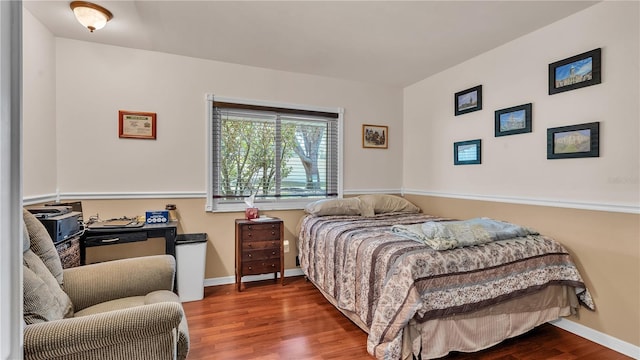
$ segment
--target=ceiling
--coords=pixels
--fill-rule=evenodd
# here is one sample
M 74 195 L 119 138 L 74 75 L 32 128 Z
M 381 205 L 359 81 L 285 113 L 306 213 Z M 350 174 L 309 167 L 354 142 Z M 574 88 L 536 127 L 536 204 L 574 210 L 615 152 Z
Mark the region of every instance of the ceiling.
M 91 33 L 76 21 L 67 1 L 38 1 L 24 0 L 24 7 L 57 37 L 135 48 L 285 71 L 318 75 L 402 87 L 407 86 L 597 3 L 597 1 L 318 1 L 141 1 L 94 1 L 110 10 L 114 16 L 104 29 Z

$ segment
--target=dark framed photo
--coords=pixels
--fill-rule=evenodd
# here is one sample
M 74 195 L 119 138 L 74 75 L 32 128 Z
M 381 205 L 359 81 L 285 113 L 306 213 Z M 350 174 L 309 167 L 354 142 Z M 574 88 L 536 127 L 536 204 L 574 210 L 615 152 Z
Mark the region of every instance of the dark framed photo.
M 388 126 L 363 124 L 362 131 L 362 144 L 363 148 L 369 148 L 388 149 Z
M 481 164 L 481 139 L 472 140 L 459 142 L 454 142 L 454 165 Z
M 549 64 L 549 95 L 594 85 L 601 83 L 601 47 L 593 50 L 562 60 Z
M 122 138 L 151 139 L 156 140 L 156 113 L 144 112 L 138 112 L 119 110 L 119 137 Z
M 518 134 L 524 133 L 528 133 L 532 131 L 532 103 L 520 105 L 495 111 L 495 137 Z
M 599 157 L 599 122 L 588 123 L 547 129 L 547 159 L 579 158 L 586 157 Z
M 455 93 L 454 97 L 455 109 L 455 116 L 475 111 L 482 110 L 482 85 L 480 85 L 475 87 L 468 89 Z

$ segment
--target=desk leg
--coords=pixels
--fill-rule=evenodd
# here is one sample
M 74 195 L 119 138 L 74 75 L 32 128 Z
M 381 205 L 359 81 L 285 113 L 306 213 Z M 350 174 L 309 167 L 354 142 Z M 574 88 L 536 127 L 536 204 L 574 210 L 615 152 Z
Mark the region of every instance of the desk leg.
M 165 253 L 171 255 L 175 258 L 176 258 L 176 230 L 174 229 L 168 229 L 165 233 Z
M 86 259 L 86 248 L 84 244 L 84 240 L 82 239 L 80 239 L 79 249 L 80 255 L 80 266 L 85 265 Z

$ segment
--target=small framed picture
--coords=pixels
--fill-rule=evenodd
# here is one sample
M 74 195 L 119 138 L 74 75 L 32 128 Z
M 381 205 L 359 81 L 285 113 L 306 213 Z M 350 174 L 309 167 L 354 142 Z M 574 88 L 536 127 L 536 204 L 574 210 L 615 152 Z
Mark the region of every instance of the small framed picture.
M 518 134 L 524 133 L 528 133 L 532 131 L 532 103 L 520 105 L 495 111 L 495 137 Z
M 599 122 L 588 123 L 547 129 L 547 159 L 581 158 L 584 157 L 599 157 Z
M 126 138 L 149 139 L 156 139 L 156 113 L 144 112 L 139 112 L 125 111 L 121 110 L 119 113 L 119 138 Z
M 593 50 L 565 59 L 549 64 L 549 95 L 551 95 L 584 87 L 595 85 L 601 83 L 601 47 Z
M 388 149 L 388 126 L 376 125 L 363 124 L 362 131 L 362 144 L 363 148 L 371 148 Z
M 482 110 L 482 85 L 480 85 L 475 87 L 455 93 L 454 97 L 455 109 L 455 116 L 475 111 Z
M 454 165 L 481 164 L 481 139 L 472 140 L 459 142 L 454 142 Z

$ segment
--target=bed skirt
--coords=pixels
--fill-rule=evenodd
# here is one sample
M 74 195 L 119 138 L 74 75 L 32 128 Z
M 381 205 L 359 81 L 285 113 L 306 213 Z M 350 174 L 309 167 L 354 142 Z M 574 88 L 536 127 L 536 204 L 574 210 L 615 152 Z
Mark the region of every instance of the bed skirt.
M 419 355 L 422 360 L 439 358 L 447 355 L 450 351 L 469 352 L 476 352 L 495 345 L 506 339 L 521 335 L 542 324 L 574 313 L 574 309 L 578 306 L 578 300 L 572 287 L 561 285 L 551 285 L 536 293 L 507 301 L 503 303 L 470 313 L 420 322 L 412 320 L 403 328 L 402 345 L 402 360 L 411 359 Z M 336 303 L 335 299 L 324 291 L 308 278 L 329 302 L 366 333 L 369 333 L 369 328 L 355 313 L 339 308 Z M 379 359 L 388 359 L 385 348 L 378 347 L 374 356 Z

